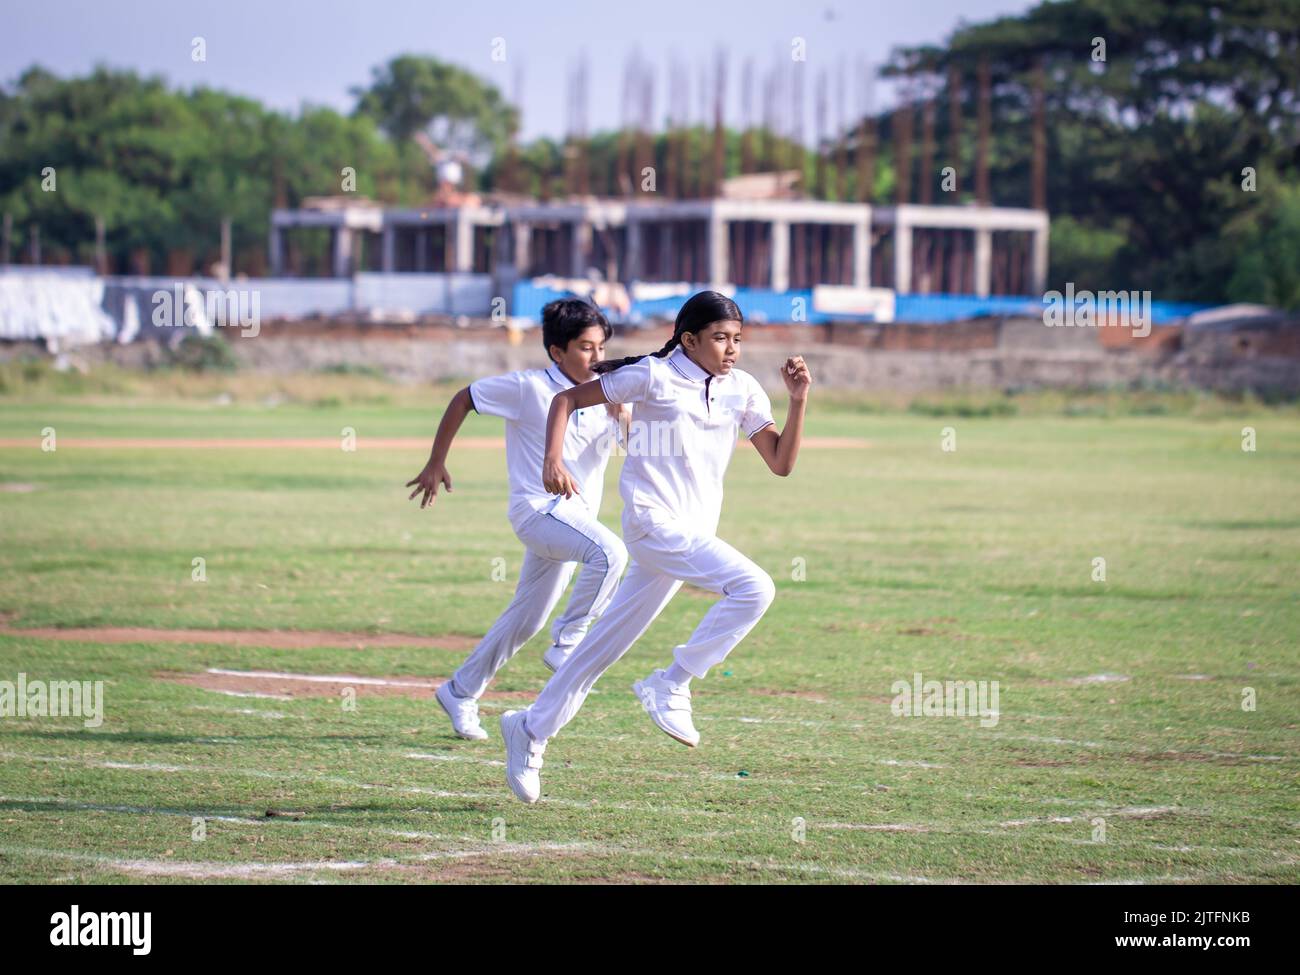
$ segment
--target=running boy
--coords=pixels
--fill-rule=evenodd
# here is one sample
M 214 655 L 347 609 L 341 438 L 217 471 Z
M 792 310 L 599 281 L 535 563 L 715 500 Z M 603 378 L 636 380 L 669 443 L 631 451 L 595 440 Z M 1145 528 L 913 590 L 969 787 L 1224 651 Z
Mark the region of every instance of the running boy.
M 721 595 L 685 644 L 675 648 L 673 664 L 632 685 L 653 723 L 676 740 L 693 748 L 700 740 L 692 721 L 690 682 L 724 659 L 761 618 L 775 596 L 774 582 L 762 568 L 715 535 L 721 512 L 723 476 L 735 446 L 738 428 L 744 432 L 773 473 L 784 477 L 792 473 L 798 453 L 811 377 L 801 356 L 788 357 L 780 372 L 791 398 L 785 428 L 778 434 L 767 394 L 752 376 L 736 368 L 744 318 L 734 302 L 715 291 L 694 294 L 680 309 L 672 338 L 658 353 L 601 364 L 598 377 L 555 396 L 548 420 L 543 484 L 547 490 L 569 498 L 585 490 L 562 456 L 561 448 L 572 413 L 604 403 L 635 403 L 637 428 L 672 432 L 672 437 L 651 437 L 650 449 L 634 449 L 638 437 L 630 435 L 619 487 L 624 503 L 622 532 L 633 561 L 611 605 L 527 710 L 506 712 L 501 722 L 507 753 L 507 782 L 521 800 L 534 803 L 540 795 L 539 771 L 547 741 L 575 716 L 596 680 L 632 646 L 686 581 Z
M 453 440 L 470 410 L 505 418 L 507 468 L 510 488 L 509 520 L 525 551 L 519 582 L 512 601 L 455 674 L 435 692 L 458 737 L 480 741 L 488 737 L 479 720 L 477 703 L 498 670 L 543 627 L 579 562 L 583 566 L 567 607 L 552 625 L 552 644 L 542 659 L 553 671 L 561 665 L 612 599 L 627 560 L 626 549 L 616 535 L 597 520 L 606 466 L 613 446 L 620 439 L 619 414 L 611 407 L 581 409 L 558 441 L 565 462 L 581 492 L 563 498 L 545 490 L 540 479 L 547 413 L 554 395 L 592 378 L 612 329 L 597 307 L 579 299 L 559 299 L 543 308 L 542 339 L 551 363 L 547 368 L 521 371 L 475 381 L 454 396 L 442 417 L 426 467 L 407 486 L 416 485 L 410 499 L 423 492 L 421 508 L 434 504 L 439 484 L 453 490 L 445 462 Z

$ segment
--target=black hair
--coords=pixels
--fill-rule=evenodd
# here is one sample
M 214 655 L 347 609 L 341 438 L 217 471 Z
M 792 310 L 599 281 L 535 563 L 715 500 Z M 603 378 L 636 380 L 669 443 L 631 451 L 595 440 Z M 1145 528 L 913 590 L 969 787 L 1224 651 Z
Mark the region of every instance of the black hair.
M 659 351 L 649 354 L 662 359 L 681 343 L 682 336 L 686 333 L 697 334 L 711 324 L 720 321 L 734 321 L 743 324 L 743 316 L 735 301 L 716 291 L 708 290 L 696 293 L 683 304 L 676 317 L 674 332 L 669 341 Z M 641 355 L 613 360 L 607 360 L 592 366 L 595 373 L 605 373 L 637 362 L 647 356 Z
M 612 337 L 612 328 L 605 316 L 593 302 L 576 298 L 562 298 L 550 302 L 542 309 L 542 339 L 549 361 L 551 357 L 550 349 L 554 345 L 566 350 L 571 341 L 588 328 L 598 326 L 602 328 L 606 339 Z

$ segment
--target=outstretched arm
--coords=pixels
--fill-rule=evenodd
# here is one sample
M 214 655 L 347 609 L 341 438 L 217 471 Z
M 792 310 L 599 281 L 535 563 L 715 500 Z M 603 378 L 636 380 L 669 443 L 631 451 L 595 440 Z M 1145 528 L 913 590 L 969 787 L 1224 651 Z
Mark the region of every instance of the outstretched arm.
M 556 395 L 552 400 L 547 421 L 545 450 L 542 474 L 543 486 L 552 494 L 563 494 L 567 498 L 580 492 L 576 482 L 565 468 L 563 462 L 563 449 L 565 432 L 571 415 L 577 409 L 608 403 L 599 380 L 593 380 L 570 388 Z
M 753 435 L 751 441 L 772 472 L 780 476 L 787 476 L 793 471 L 801 442 L 807 399 L 811 384 L 811 377 L 807 366 L 801 356 L 794 356 L 787 359 L 781 371 L 790 398 L 788 414 L 784 429 L 778 434 L 774 424 L 767 426 Z
M 455 394 L 444 413 L 437 430 L 430 457 L 424 468 L 416 478 L 407 482 L 406 486 L 417 485 L 408 500 L 423 492 L 420 508 L 433 504 L 439 484 L 444 485 L 449 493 L 452 489 L 452 482 L 445 464 L 453 440 L 468 414 L 473 408 L 473 402 L 468 386 Z

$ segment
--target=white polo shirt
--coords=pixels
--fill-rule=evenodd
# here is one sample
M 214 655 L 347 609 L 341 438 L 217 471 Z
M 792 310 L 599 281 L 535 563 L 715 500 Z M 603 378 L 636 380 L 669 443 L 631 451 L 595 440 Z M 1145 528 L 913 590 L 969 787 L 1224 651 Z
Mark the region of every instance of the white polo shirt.
M 735 447 L 738 429 L 750 437 L 773 422 L 769 397 L 753 376 L 734 367 L 729 374 L 714 377 L 691 360 L 680 345 L 664 358 L 651 356 L 600 376 L 601 386 L 609 402 L 635 404 L 620 482 L 620 493 L 624 502 L 623 529 L 627 542 L 648 533 L 663 521 L 683 519 L 711 534 L 716 532 L 721 512 L 724 475 Z
M 554 363 L 545 369 L 524 370 L 478 380 L 468 386 L 477 413 L 504 417 L 509 495 L 508 519 L 516 530 L 536 511 L 549 510 L 563 497 L 546 492 L 541 477 L 545 449 L 546 423 L 553 396 L 574 385 Z M 580 500 L 594 518 L 598 515 L 607 463 L 618 436 L 618 426 L 604 405 L 574 411 L 566 430 L 563 457 L 566 468 L 577 481 L 581 494 L 573 500 Z

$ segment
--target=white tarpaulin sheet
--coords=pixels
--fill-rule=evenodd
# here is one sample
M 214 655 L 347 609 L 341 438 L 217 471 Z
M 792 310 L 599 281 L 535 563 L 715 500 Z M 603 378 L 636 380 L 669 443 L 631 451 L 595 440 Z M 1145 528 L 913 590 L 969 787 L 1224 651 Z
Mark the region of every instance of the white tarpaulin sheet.
M 115 322 L 102 308 L 105 285 L 103 279 L 93 276 L 69 275 L 36 271 L 11 271 L 0 274 L 0 340 L 52 340 L 64 345 L 91 343 L 112 338 L 117 330 Z

